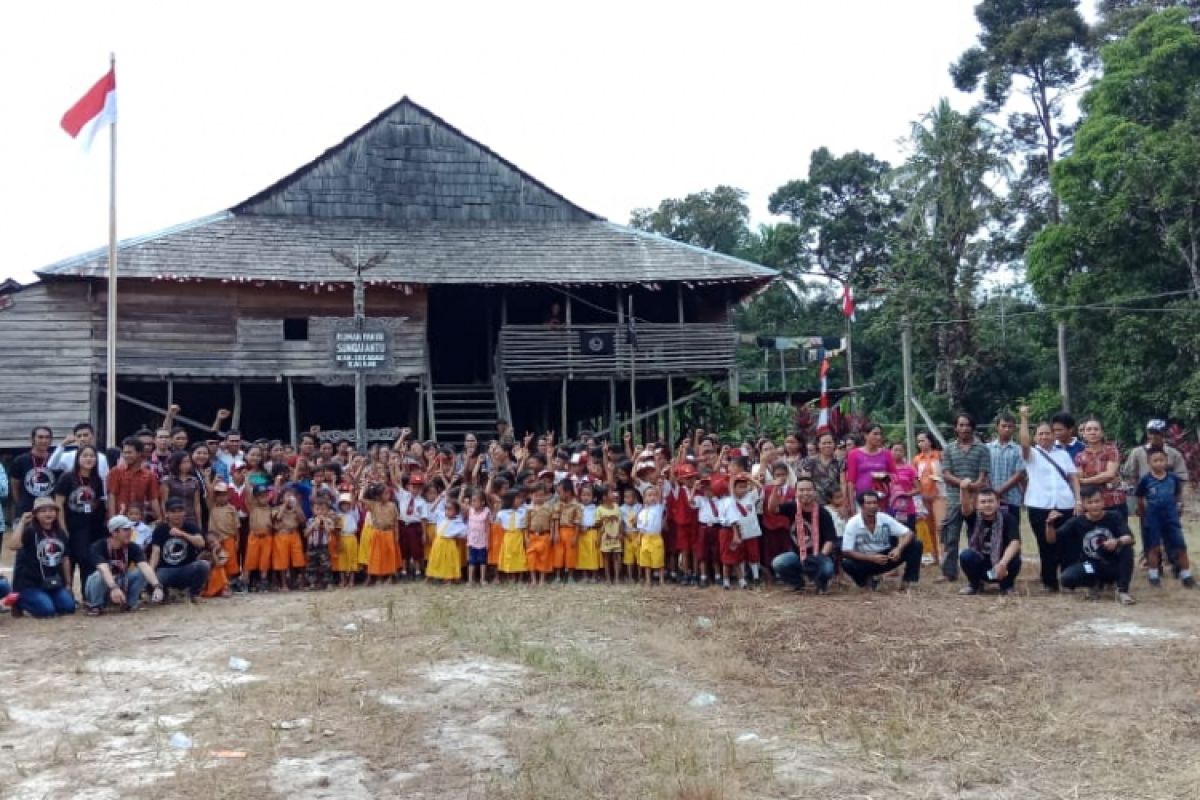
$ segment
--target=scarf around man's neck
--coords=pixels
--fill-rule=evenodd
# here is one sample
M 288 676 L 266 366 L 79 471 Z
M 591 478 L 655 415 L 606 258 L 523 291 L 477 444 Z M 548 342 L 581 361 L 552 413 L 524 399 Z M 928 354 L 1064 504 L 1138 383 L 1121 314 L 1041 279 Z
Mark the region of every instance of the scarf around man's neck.
M 1002 558 L 1004 549 L 1004 514 L 998 510 L 992 522 L 992 536 L 989 557 L 993 565 L 997 564 Z M 969 548 L 981 553 L 984 537 L 983 531 L 984 519 L 982 513 L 978 513 L 968 544 Z

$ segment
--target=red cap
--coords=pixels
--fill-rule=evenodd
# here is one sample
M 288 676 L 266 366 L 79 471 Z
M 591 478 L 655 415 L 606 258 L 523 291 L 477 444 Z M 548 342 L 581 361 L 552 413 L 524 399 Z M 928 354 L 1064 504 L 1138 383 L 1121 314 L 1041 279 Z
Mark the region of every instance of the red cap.
M 413 473 L 409 478 L 409 486 L 423 486 L 425 483 L 425 479 L 423 475 L 419 473 Z
M 698 474 L 694 466 L 685 463 L 678 467 L 675 473 L 676 477 L 681 480 L 693 478 Z
M 713 493 L 719 496 L 726 494 L 729 488 L 728 483 L 728 479 L 724 476 L 717 476 L 712 479 L 711 486 Z

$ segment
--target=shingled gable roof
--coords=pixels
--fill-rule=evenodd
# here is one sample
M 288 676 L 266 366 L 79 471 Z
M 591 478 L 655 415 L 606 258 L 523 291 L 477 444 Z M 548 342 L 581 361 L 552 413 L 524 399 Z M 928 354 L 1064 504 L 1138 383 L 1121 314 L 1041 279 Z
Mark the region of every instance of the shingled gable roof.
M 371 272 L 374 280 L 418 284 L 651 284 L 662 281 L 764 284 L 777 275 L 771 269 L 608 222 L 574 204 L 406 97 L 318 158 L 230 210 L 121 243 L 119 268 L 122 277 L 309 282 L 345 280 L 344 271 L 330 258 L 330 250 L 362 246 L 371 252 L 388 251 L 389 258 Z M 103 248 L 52 264 L 37 273 L 44 278 L 101 278 L 107 273 L 107 252 Z

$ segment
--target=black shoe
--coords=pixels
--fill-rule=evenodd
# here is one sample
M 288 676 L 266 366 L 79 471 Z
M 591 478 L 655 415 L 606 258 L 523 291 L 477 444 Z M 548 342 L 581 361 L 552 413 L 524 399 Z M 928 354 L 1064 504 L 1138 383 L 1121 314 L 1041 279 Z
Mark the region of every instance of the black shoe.
M 1195 588 L 1196 584 L 1195 578 L 1190 575 L 1181 580 L 1181 584 L 1184 588 L 1191 589 Z
M 1157 577 L 1148 578 L 1149 585 L 1155 588 L 1162 588 L 1162 583 L 1161 576 Z

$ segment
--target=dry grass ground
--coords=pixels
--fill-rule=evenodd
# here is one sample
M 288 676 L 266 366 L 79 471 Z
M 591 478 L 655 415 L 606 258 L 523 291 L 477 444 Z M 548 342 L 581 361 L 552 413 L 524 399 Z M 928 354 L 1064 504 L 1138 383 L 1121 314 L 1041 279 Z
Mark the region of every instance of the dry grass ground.
M 1200 596 L 1173 585 L 1153 595 L 1140 576 L 1133 587 L 1141 602 L 1130 609 L 1073 596 L 1029 596 L 960 598 L 950 588 L 929 584 L 917 594 L 838 592 L 824 598 L 781 591 L 735 592 L 597 586 L 472 588 L 407 585 L 314 594 L 256 596 L 156 609 L 131 617 L 38 621 L 0 618 L 0 796 L 7 798 L 439 798 L 673 798 L 677 800 L 756 798 L 1196 798 L 1200 791 Z M 245 674 L 227 668 L 231 654 L 252 662 Z M 180 731 L 193 741 L 186 751 L 169 743 Z

